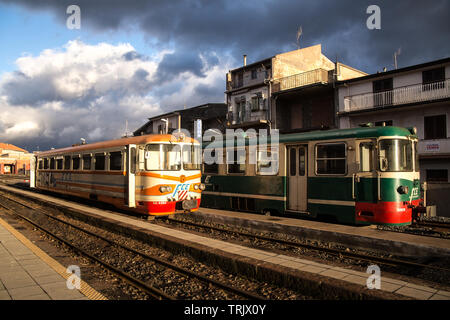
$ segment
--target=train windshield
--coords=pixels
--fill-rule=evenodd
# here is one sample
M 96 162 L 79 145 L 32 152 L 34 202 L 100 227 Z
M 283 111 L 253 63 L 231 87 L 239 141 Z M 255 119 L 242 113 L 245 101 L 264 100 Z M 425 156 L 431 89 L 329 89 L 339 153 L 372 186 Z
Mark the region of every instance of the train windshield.
M 379 141 L 379 167 L 381 171 L 394 172 L 409 172 L 413 170 L 413 160 L 414 162 L 412 143 L 410 140 L 400 139 L 384 139 Z
M 149 144 L 146 146 L 145 157 L 145 164 L 146 170 L 151 171 L 155 170 L 160 171 L 172 171 L 181 169 L 181 146 L 178 144 Z
M 183 165 L 184 170 L 200 170 L 201 168 L 201 149 L 200 145 L 188 144 L 184 145 L 183 145 L 182 151 Z

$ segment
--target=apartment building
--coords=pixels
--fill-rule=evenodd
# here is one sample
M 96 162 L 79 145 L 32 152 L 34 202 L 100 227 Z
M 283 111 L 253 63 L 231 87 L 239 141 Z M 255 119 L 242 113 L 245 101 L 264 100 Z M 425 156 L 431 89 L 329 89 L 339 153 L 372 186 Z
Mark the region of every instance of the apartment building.
M 226 75 L 227 84 L 226 99 L 228 110 L 228 128 L 276 128 L 283 132 L 295 130 L 309 130 L 321 127 L 336 127 L 335 115 L 337 110 L 335 106 L 334 84 L 335 80 L 343 80 L 368 75 L 365 73 L 340 63 L 334 63 L 322 54 L 321 44 L 280 54 L 248 65 L 244 56 L 244 66 L 230 71 Z

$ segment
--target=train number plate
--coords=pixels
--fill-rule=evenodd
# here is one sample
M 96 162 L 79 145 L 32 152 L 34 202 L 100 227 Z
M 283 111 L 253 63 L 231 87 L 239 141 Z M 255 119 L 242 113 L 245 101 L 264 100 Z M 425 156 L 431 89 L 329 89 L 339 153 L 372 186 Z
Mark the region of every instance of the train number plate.
M 197 202 L 194 198 L 194 200 L 185 200 L 182 202 L 182 206 L 184 210 L 188 210 L 193 209 L 197 207 Z

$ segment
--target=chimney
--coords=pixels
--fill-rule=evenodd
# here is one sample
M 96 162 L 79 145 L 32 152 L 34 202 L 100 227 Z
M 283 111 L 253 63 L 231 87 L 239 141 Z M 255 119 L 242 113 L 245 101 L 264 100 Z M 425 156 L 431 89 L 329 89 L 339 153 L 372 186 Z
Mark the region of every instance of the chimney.
M 247 55 L 243 55 L 243 61 L 245 67 L 247 63 Z

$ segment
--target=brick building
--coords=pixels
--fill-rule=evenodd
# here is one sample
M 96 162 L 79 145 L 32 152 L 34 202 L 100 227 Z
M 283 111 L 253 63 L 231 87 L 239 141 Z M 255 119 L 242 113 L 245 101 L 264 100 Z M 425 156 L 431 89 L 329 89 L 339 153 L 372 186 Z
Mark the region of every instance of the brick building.
M 30 166 L 30 160 L 33 155 L 29 153 L 25 150 L 11 144 L 0 143 L 0 174 L 29 174 Z

